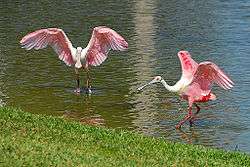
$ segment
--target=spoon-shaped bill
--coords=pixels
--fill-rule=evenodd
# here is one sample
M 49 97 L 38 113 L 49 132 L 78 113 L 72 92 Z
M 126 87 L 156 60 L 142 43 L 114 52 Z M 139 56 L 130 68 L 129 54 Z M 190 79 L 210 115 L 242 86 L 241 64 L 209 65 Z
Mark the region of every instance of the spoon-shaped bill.
M 152 81 L 136 89 L 139 91 L 140 91 L 146 87 L 147 86 L 153 83 L 152 82 Z

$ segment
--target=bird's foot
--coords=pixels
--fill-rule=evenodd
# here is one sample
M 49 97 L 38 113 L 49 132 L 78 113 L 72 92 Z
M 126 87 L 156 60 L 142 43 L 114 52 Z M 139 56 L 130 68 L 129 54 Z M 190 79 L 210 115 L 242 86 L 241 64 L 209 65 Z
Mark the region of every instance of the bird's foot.
M 182 119 L 176 126 L 175 125 L 176 129 L 180 129 L 183 124 L 188 120 L 191 118 L 191 114 L 189 114 L 185 116 L 184 119 Z
M 86 92 L 88 95 L 92 94 L 91 86 L 90 88 L 89 86 L 86 90 Z
M 80 88 L 77 88 L 73 91 L 77 94 L 80 94 L 81 91 Z
M 189 120 L 190 126 L 191 128 L 194 124 L 195 126 L 194 122 L 197 118 L 194 116 Z
M 175 127 L 176 129 L 180 129 L 181 127 L 180 123 L 179 125 L 178 123 Z
M 189 120 L 190 127 L 192 127 L 194 123 L 195 122 L 191 119 L 192 120 Z

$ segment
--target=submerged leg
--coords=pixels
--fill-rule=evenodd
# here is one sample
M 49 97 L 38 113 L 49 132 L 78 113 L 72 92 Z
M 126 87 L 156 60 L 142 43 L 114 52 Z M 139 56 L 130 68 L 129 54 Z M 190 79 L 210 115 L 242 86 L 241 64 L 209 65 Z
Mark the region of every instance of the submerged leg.
M 195 116 L 199 113 L 200 109 L 200 108 L 195 102 L 194 105 L 195 105 L 197 110 L 196 111 L 196 112 L 189 121 L 190 122 L 190 126 L 192 126 L 194 121 L 196 117 Z
M 188 109 L 188 114 L 175 126 L 177 129 L 181 128 L 181 127 L 187 120 L 191 118 L 192 114 L 192 106 L 189 106 Z
M 90 73 L 88 68 L 86 68 L 87 79 L 86 82 L 86 87 L 87 91 L 86 92 L 87 94 L 91 94 L 92 93 L 91 88 L 91 82 Z
M 73 92 L 77 93 L 80 93 L 80 81 L 79 72 L 77 68 L 75 68 L 76 79 L 77 85 L 76 90 Z

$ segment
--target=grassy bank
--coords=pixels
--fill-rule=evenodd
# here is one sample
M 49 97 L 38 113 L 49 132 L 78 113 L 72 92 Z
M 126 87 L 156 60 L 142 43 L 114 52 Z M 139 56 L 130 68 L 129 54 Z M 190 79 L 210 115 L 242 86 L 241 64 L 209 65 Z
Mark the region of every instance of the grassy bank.
M 101 128 L 86 126 L 59 118 L 45 116 L 33 115 L 16 109 L 8 108 L 0 108 L 0 166 L 19 166 L 23 165 L 30 166 L 53 166 L 57 165 L 62 166 L 148 166 L 250 166 L 250 156 L 235 152 L 227 152 L 220 150 L 211 149 L 200 146 L 195 146 L 169 142 L 128 132 L 111 130 Z

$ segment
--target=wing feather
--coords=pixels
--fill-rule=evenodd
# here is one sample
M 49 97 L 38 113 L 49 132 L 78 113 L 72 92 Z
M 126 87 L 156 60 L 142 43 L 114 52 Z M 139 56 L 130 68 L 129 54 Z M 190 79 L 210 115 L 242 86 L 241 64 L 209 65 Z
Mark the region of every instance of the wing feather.
M 59 59 L 64 61 L 69 66 L 74 64 L 72 54 L 75 49 L 72 45 L 72 43 L 71 43 L 66 35 L 63 30 L 56 28 L 49 28 L 47 29 L 41 29 L 28 34 L 21 39 L 20 43 L 22 46 L 22 48 L 29 50 L 33 48 L 37 50 L 42 49 L 48 46 L 48 45 L 51 46 L 58 55 Z
M 179 51 L 178 53 L 179 61 L 180 59 L 182 69 L 182 73 L 181 80 L 185 80 L 185 82 L 190 83 L 192 82 L 193 78 L 194 75 L 198 67 L 198 63 L 194 61 L 191 57 L 190 53 L 187 51 Z
M 87 47 L 88 48 L 87 53 L 86 61 L 87 65 L 97 66 L 99 65 L 107 59 L 108 53 L 111 49 L 116 50 L 124 51 L 125 50 L 128 48 L 128 44 L 123 37 L 113 30 L 107 27 L 103 26 L 98 26 L 100 27 L 95 27 L 92 33 L 92 36 L 89 43 Z
M 195 85 L 199 84 L 200 88 L 204 91 L 207 92 L 211 90 L 213 84 L 215 83 L 224 89 L 230 89 L 232 88 L 234 84 L 232 80 L 215 64 L 207 61 L 208 62 L 204 62 L 200 63 L 194 75 L 194 77 L 192 82 L 190 85 L 191 87 L 194 83 Z

